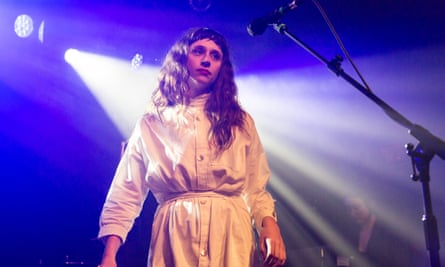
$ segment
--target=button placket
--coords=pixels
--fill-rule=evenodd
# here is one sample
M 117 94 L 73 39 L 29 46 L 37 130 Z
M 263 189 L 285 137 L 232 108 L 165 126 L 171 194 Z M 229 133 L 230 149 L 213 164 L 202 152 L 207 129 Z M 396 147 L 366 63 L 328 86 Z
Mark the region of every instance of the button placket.
M 209 234 L 208 236 L 209 230 L 209 225 L 211 204 L 209 199 L 205 198 L 200 198 L 199 201 L 201 217 L 201 227 L 199 250 L 200 259 L 199 260 L 199 266 L 208 266 L 209 262 L 208 254 L 208 250 Z
M 206 126 L 206 122 L 204 119 L 205 114 L 201 112 L 194 112 L 194 124 L 196 132 L 196 138 L 195 142 L 196 146 L 195 148 L 196 172 L 197 178 L 196 176 L 198 190 L 199 189 L 207 188 L 208 181 L 207 180 L 207 165 L 208 157 L 207 159 L 208 147 L 208 142 L 207 138 L 208 130 Z

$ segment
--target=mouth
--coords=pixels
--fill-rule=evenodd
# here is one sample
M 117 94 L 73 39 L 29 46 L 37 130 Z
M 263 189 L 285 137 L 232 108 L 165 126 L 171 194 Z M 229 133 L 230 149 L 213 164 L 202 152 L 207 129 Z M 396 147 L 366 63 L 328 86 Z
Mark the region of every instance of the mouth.
M 197 69 L 197 73 L 199 73 L 201 75 L 210 76 L 211 74 L 208 70 L 204 69 Z

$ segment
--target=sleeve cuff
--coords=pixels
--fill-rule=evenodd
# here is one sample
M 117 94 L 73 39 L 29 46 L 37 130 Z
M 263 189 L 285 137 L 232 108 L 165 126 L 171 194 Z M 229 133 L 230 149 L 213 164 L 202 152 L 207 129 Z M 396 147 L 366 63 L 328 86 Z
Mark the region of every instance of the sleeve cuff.
M 109 225 L 111 226 L 104 226 L 100 228 L 98 235 L 98 239 L 101 239 L 107 236 L 112 235 L 118 236 L 122 241 L 122 243 L 125 243 L 128 233 L 128 231 L 122 227 L 118 226 L 113 226 Z
M 271 217 L 275 219 L 276 222 L 277 220 L 276 212 L 273 210 L 271 211 L 266 211 L 259 213 L 255 216 L 254 217 L 254 224 L 256 229 L 258 233 L 261 232 L 262 228 L 262 222 L 265 217 Z

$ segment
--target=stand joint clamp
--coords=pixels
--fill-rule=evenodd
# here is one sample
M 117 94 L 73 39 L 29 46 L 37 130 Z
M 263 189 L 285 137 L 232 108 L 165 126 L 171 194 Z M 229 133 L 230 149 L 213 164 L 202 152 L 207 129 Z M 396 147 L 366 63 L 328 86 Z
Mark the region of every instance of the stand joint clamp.
M 409 176 L 413 181 L 417 181 L 428 182 L 430 179 L 429 164 L 434 154 L 427 150 L 423 148 L 423 146 L 419 143 L 415 148 L 413 144 L 409 143 L 405 145 L 407 155 L 408 154 L 411 158 L 412 170 L 413 173 Z
M 338 77 L 343 71 L 342 67 L 341 69 L 341 64 L 343 61 L 343 57 L 340 55 L 336 55 L 328 64 L 329 69 L 335 73 Z

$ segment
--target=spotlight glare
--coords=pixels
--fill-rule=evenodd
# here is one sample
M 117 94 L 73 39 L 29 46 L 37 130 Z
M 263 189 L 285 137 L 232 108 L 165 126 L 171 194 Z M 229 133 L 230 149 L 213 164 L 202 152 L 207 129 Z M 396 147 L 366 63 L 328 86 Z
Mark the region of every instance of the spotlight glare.
M 79 55 L 81 53 L 77 50 L 72 48 L 68 49 L 67 49 L 64 56 L 66 62 L 72 64 L 76 59 Z
M 65 58 L 69 63 L 92 93 L 121 132 L 123 136 L 129 136 L 133 130 L 134 124 L 138 119 L 145 112 L 146 102 L 150 97 L 151 92 L 147 88 L 155 88 L 157 77 L 158 67 L 150 66 L 141 66 L 135 71 L 127 60 L 122 60 L 107 56 L 90 53 L 80 50 L 68 49 L 65 54 Z
M 132 59 L 131 61 L 131 65 L 133 69 L 137 69 L 142 65 L 143 61 L 143 55 L 142 55 L 138 53 L 136 53 Z
M 45 23 L 46 22 L 42 21 L 39 27 L 38 32 L 38 38 L 41 43 L 45 42 L 44 41 L 44 27 Z
M 30 36 L 33 31 L 33 21 L 31 17 L 25 14 L 21 15 L 19 15 L 16 19 L 14 25 L 14 30 L 18 37 L 22 38 L 26 38 Z
M 196 11 L 201 12 L 206 11 L 211 7 L 212 1 L 213 0 L 189 0 L 189 3 L 192 8 Z

